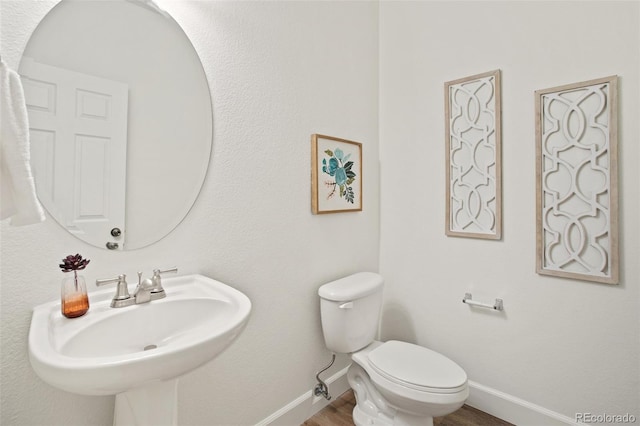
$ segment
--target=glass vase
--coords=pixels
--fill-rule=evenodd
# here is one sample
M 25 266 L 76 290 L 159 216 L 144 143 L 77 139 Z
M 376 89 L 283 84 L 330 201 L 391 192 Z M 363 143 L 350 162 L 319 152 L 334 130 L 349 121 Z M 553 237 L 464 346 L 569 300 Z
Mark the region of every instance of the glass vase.
M 89 309 L 89 300 L 87 292 L 85 280 L 83 276 L 79 276 L 75 274 L 64 279 L 63 278 L 61 290 L 61 314 L 68 318 L 74 318 L 84 315 Z

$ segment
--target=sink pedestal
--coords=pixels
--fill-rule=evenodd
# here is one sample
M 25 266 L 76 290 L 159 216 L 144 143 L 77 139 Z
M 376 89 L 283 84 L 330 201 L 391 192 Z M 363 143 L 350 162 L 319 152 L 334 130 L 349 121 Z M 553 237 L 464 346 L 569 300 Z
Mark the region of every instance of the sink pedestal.
M 114 426 L 142 426 L 146 425 L 163 426 L 177 426 L 177 391 L 178 379 L 174 379 L 167 381 L 160 381 L 143 387 L 130 390 L 116 395 L 114 415 Z

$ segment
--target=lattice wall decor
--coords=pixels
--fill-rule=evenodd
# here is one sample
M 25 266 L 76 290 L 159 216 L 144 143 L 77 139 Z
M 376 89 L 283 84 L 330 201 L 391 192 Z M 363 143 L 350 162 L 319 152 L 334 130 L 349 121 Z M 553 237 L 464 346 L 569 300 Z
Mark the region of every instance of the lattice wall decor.
M 535 98 L 536 103 L 537 187 L 537 273 L 542 274 L 613 284 L 618 283 L 617 168 L 617 76 L 536 91 Z
M 501 104 L 500 71 L 496 70 L 445 83 L 445 115 L 447 174 L 446 209 L 446 234 L 450 236 L 459 236 L 489 239 L 500 239 L 502 223 L 501 188 Z

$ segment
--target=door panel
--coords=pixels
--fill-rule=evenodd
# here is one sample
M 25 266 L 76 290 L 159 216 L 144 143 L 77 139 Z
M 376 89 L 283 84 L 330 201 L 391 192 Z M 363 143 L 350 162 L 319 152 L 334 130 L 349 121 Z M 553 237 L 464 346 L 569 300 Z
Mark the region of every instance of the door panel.
M 57 220 L 74 234 L 82 234 L 84 239 L 93 244 L 103 246 L 108 242 L 118 242 L 118 249 L 123 249 L 126 242 L 126 226 L 125 222 L 128 86 L 122 83 L 43 64 L 24 58 L 21 70 L 30 123 L 31 143 L 31 155 L 34 160 L 33 172 L 41 201 Z M 117 227 L 123 231 L 119 237 L 111 236 L 110 230 Z

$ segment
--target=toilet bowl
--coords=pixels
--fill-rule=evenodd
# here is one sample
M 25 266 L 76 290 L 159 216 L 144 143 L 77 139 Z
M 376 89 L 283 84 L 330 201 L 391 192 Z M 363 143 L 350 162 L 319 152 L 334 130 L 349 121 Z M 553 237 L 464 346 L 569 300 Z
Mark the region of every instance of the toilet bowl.
M 452 413 L 463 405 L 469 394 L 466 373 L 457 364 L 442 355 L 423 347 L 404 342 L 394 341 L 383 342 L 375 341 L 367 347 L 350 355 L 353 363 L 349 370 L 348 381 L 356 393 L 357 402 L 360 406 L 358 414 L 359 420 L 356 424 L 423 425 L 432 424 L 432 418 L 446 415 Z M 363 387 L 368 380 L 371 384 L 368 389 Z M 382 417 L 386 422 L 378 421 Z
M 353 412 L 353 418 L 356 425 L 404 426 L 433 425 L 433 417 L 448 415 L 461 407 L 469 395 L 467 376 L 463 369 L 445 356 L 421 346 L 395 340 L 384 342 L 373 340 L 377 330 L 382 299 L 383 280 L 380 275 L 368 272 L 361 272 L 324 285 L 319 290 L 323 331 L 327 347 L 334 352 L 351 354 L 352 363 L 347 374 L 348 381 L 356 396 L 356 405 Z

